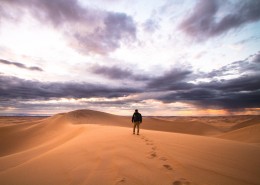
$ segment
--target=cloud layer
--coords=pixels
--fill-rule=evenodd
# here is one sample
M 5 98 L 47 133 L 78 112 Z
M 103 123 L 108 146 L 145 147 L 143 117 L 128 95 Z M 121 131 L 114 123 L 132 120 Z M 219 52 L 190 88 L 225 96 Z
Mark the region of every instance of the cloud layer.
M 18 21 L 20 17 L 27 12 L 28 12 L 35 18 L 44 24 L 51 25 L 63 33 L 72 47 L 85 54 L 95 53 L 98 54 L 106 54 L 119 48 L 122 43 L 129 43 L 135 41 L 136 37 L 136 25 L 131 17 L 123 13 L 110 12 L 83 7 L 77 0 L 57 0 L 53 1 L 45 0 L 30 0 L 26 1 L 14 0 L 1 0 L 0 11 L 0 19 L 6 19 Z
M 90 68 L 90 70 L 91 72 L 98 75 L 114 80 L 122 80 L 124 79 L 136 81 L 144 81 L 149 79 L 149 77 L 142 74 L 133 74 L 135 73 L 131 70 L 127 68 L 123 68 L 116 66 L 109 66 L 111 67 L 105 66 L 95 65 Z
M 260 101 L 260 70 L 259 66 L 260 60 L 260 51 L 258 53 L 240 61 L 236 61 L 219 69 L 207 74 L 196 74 L 187 69 L 172 69 L 157 77 L 147 77 L 143 82 L 143 86 L 124 86 L 120 84 L 116 88 L 110 84 L 96 84 L 71 82 L 61 83 L 53 83 L 25 80 L 15 77 L 0 75 L 0 98 L 2 103 L 15 100 L 19 101 L 46 100 L 64 98 L 72 98 L 76 99 L 85 98 L 120 98 L 130 96 L 126 99 L 105 103 L 120 104 L 139 102 L 146 100 L 152 99 L 161 101 L 165 103 L 182 102 L 205 108 L 210 108 L 232 110 L 241 110 L 247 108 L 255 108 L 259 107 Z M 97 74 L 106 76 L 112 79 L 121 78 L 128 80 L 134 76 L 132 70 L 120 69 L 119 67 L 109 68 L 98 66 L 92 70 Z M 199 79 L 202 76 L 211 78 L 210 82 L 191 83 L 191 80 Z M 242 74 L 231 78 L 226 78 L 226 72 L 233 75 Z M 146 96 L 147 92 L 151 95 Z
M 249 23 L 255 22 L 260 20 L 260 1 L 255 0 L 239 1 L 234 4 L 225 5 L 229 6 L 228 12 L 223 15 L 218 14 L 223 7 L 224 1 L 216 0 L 199 0 L 193 9 L 190 15 L 189 15 L 182 20 L 179 26 L 180 29 L 184 31 L 188 35 L 194 38 L 199 41 L 208 39 L 208 38 L 217 36 L 225 33 L 230 30 L 234 29 Z
M 105 86 L 107 85 L 84 83 L 76 83 L 71 82 L 71 83 L 66 82 L 66 83 L 51 82 L 51 83 L 21 79 L 16 77 L 0 75 L 0 81 L 1 85 L 0 90 L 0 99 L 3 100 L 20 99 L 29 100 L 36 99 L 40 99 L 45 100 L 43 99 L 60 98 L 77 98 L 75 99 L 81 98 L 102 97 L 111 98 L 124 96 L 133 93 L 139 92 L 140 91 L 134 88 L 122 87 Z
M 259 65 L 260 61 L 260 51 L 256 54 L 251 56 L 244 60 L 234 62 L 217 70 L 215 70 L 207 74 L 190 74 L 194 75 L 194 79 L 199 76 L 208 77 L 212 81 L 194 84 L 190 84 L 186 82 L 181 86 L 183 88 L 178 88 L 178 86 L 166 95 L 161 96 L 159 99 L 167 103 L 174 102 L 184 102 L 193 104 L 201 107 L 208 108 L 222 108 L 231 110 L 249 108 L 255 108 L 259 107 L 260 103 L 260 99 L 257 97 L 260 97 L 260 69 Z M 230 79 L 225 77 L 229 75 L 233 75 L 236 76 Z M 163 86 L 161 90 L 165 89 Z M 185 79 L 186 75 L 182 78 Z

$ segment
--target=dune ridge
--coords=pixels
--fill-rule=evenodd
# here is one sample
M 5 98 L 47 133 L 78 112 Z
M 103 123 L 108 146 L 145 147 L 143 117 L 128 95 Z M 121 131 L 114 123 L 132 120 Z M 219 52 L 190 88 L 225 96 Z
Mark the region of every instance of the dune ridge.
M 221 133 L 221 130 L 213 126 L 208 125 L 197 121 L 170 121 L 159 119 L 152 117 L 144 117 L 144 124 L 141 124 L 142 129 L 162 131 L 182 133 L 198 135 L 212 135 Z M 73 111 L 63 115 L 74 124 L 99 124 L 113 126 L 132 127 L 131 121 L 131 117 L 127 116 L 119 116 L 102 112 L 89 110 L 76 110 L 78 111 Z M 145 123 L 149 123 L 150 124 L 145 124 Z
M 259 124 L 255 124 L 248 126 L 243 127 L 239 129 L 236 129 L 232 131 L 222 134 L 219 136 L 218 136 L 219 138 L 228 139 L 232 140 L 245 142 L 252 143 L 260 144 L 260 122 Z
M 235 125 L 230 128 L 230 130 L 233 130 L 242 128 L 247 127 L 253 125 L 260 124 L 260 116 L 253 116 L 253 117 L 246 119 L 248 120 L 242 121 L 242 122 Z
M 181 118 L 177 120 L 163 120 L 152 117 L 144 117 L 140 136 L 132 135 L 131 117 L 120 116 L 91 110 L 78 110 L 59 114 L 43 119 L 24 119 L 20 122 L 17 118 L 0 119 L 0 184 L 37 184 L 41 185 L 52 184 L 102 184 L 167 184 L 182 185 L 186 184 L 193 185 L 208 184 L 213 185 L 228 184 L 245 185 L 260 184 L 259 175 L 260 167 L 259 124 L 256 118 L 248 124 L 243 123 L 243 128 L 233 127 L 231 131 L 225 132 L 214 125 L 201 121 L 197 118 L 193 120 L 185 119 L 182 123 Z

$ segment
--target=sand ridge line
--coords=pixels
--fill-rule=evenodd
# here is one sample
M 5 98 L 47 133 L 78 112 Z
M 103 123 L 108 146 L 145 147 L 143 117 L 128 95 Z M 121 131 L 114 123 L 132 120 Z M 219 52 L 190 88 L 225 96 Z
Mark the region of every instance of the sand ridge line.
M 38 146 L 33 147 L 29 149 L 24 150 L 19 152 L 7 155 L 2 157 L 3 161 L 4 159 L 13 158 L 20 158 L 17 156 L 29 156 L 25 158 L 21 158 L 23 159 L 22 161 L 18 161 L 14 164 L 10 163 L 11 164 L 6 164 L 5 170 L 0 169 L 0 173 L 2 173 L 11 170 L 15 168 L 20 167 L 36 160 L 49 153 L 50 153 L 60 147 L 61 147 L 77 137 L 82 133 L 84 132 L 84 129 L 80 128 L 78 128 L 74 130 L 67 134 L 59 136 L 59 137 L 54 140 L 50 142 L 46 142 Z

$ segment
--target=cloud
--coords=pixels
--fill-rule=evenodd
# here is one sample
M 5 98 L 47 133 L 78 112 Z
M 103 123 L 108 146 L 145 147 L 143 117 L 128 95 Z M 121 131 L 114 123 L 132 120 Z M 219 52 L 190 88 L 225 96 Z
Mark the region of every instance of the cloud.
M 259 64 L 260 62 L 260 50 L 257 54 L 253 55 L 253 58 L 252 63 Z M 257 64 L 257 66 L 258 66 L 258 65 Z
M 72 36 L 70 32 L 67 34 L 71 36 L 71 42 L 73 47 L 74 47 L 80 51 L 87 54 L 92 52 L 93 53 L 103 54 L 104 55 L 115 50 L 120 47 L 121 43 L 128 43 L 133 42 L 136 38 L 136 28 L 132 18 L 122 13 L 106 13 L 106 14 L 101 25 L 96 26 L 92 32 L 87 31 L 80 31 L 74 30 Z
M 54 98 L 73 98 L 77 99 L 79 98 L 102 97 L 111 98 L 115 97 L 119 97 L 127 95 L 131 93 L 136 93 L 140 91 L 140 90 L 134 88 L 124 87 L 114 87 L 110 85 L 106 85 L 85 83 L 68 82 L 64 83 L 56 82 L 43 82 L 28 80 L 21 79 L 16 77 L 0 75 L 0 81 L 1 85 L 0 90 L 0 99 L 9 101 L 11 99 L 17 99 L 26 100 L 35 99 L 44 100 Z
M 235 43 L 235 45 L 239 45 L 244 44 L 248 42 L 257 41 L 260 39 L 260 36 L 251 36 L 251 37 L 241 40 Z
M 207 51 L 202 51 L 200 52 L 194 56 L 195 59 L 199 59 L 203 56 L 207 54 Z
M 202 108 L 208 108 L 221 109 L 234 110 L 232 111 L 248 108 L 258 108 L 260 103 L 260 101 L 258 97 L 260 96 L 260 92 L 259 90 L 255 91 L 251 91 L 243 93 L 244 92 L 227 92 L 219 90 L 213 90 L 206 88 L 205 89 L 201 88 L 195 88 L 197 89 L 192 89 L 188 91 L 180 92 L 174 92 L 164 96 L 158 99 L 161 100 L 166 103 L 179 102 L 183 102 L 195 105 Z
M 135 41 L 136 37 L 136 26 L 131 16 L 121 13 L 111 12 L 93 9 L 81 6 L 79 2 L 75 0 L 57 0 L 53 1 L 45 0 L 30 0 L 26 1 L 14 0 L 11 1 L 3 0 L 0 9 L 5 9 L 5 13 L 0 13 L 0 16 L 7 18 L 18 19 L 23 16 L 21 14 L 28 12 L 35 18 L 44 24 L 52 25 L 56 29 L 63 32 L 71 46 L 72 47 L 81 52 L 86 54 L 93 53 L 105 55 L 119 48 L 122 43 L 129 43 Z M 5 14 L 11 15 L 9 17 Z
M 166 103 L 179 102 L 183 102 L 192 104 L 200 107 L 207 108 L 222 108 L 230 110 L 233 110 L 249 108 L 259 108 L 260 103 L 260 99 L 257 97 L 260 97 L 260 69 L 259 65 L 260 61 L 260 51 L 258 53 L 249 57 L 244 60 L 234 62 L 217 70 L 212 71 L 211 73 L 205 74 L 188 74 L 192 77 L 193 76 L 195 80 L 197 78 L 195 77 L 206 76 L 212 81 L 205 82 L 184 86 L 186 88 L 174 88 L 166 94 L 163 95 L 157 98 Z M 236 76 L 230 79 L 226 79 L 225 77 L 231 74 L 236 74 Z M 156 86 L 162 90 L 166 89 L 168 82 L 163 86 Z M 185 80 L 185 75 L 181 78 Z
M 224 1 L 216 0 L 210 0 L 212 1 L 204 0 L 199 0 L 193 9 L 192 13 L 187 17 L 182 20 L 179 26 L 180 29 L 184 31 L 188 35 L 195 38 L 196 40 L 200 41 L 223 34 L 230 30 L 234 29 L 249 23 L 255 22 L 260 20 L 260 1 L 251 0 L 245 1 L 239 1 L 235 4 L 230 4 L 229 11 L 223 15 L 219 15 L 224 13 L 220 10 L 222 10 L 222 5 L 225 5 Z
M 237 75 L 241 76 L 243 75 L 245 76 L 255 74 L 259 74 L 260 72 L 260 64 L 259 66 L 260 60 L 260 52 L 257 53 L 245 59 L 240 61 L 236 61 L 229 64 L 220 68 L 221 69 L 214 70 L 206 74 L 202 74 L 202 76 L 209 78 L 217 77 L 219 78 L 223 76 L 232 75 Z
M 69 82 L 43 82 L 21 79 L 16 77 L 0 75 L 0 107 L 4 107 L 8 106 L 8 102 L 15 102 L 11 105 L 16 107 L 16 104 L 20 106 L 30 106 L 30 101 L 37 101 L 40 103 L 49 100 L 54 100 L 62 98 L 71 98 L 75 99 L 88 98 L 102 98 L 95 102 L 81 102 L 81 103 L 94 106 L 96 104 L 97 106 L 102 105 L 107 107 L 111 106 L 116 107 L 123 105 L 130 106 L 137 103 L 141 105 L 146 100 L 158 100 L 165 103 L 171 103 L 178 102 L 195 105 L 195 106 L 205 108 L 224 109 L 233 111 L 242 110 L 249 108 L 259 108 L 260 102 L 260 67 L 258 67 L 260 62 L 260 52 L 250 56 L 243 60 L 233 62 L 226 66 L 207 74 L 194 73 L 190 68 L 184 67 L 174 68 L 157 77 L 151 77 L 141 74 L 144 80 L 139 82 L 138 86 L 131 85 L 131 87 L 127 86 L 122 83 L 98 84 Z M 119 79 L 128 82 L 136 77 L 132 70 L 115 66 L 108 67 L 104 66 L 93 66 L 92 71 L 98 75 L 102 75 L 112 80 Z M 209 82 L 201 82 L 193 83 L 190 81 L 195 81 L 203 77 L 208 78 Z M 76 103 L 72 105 L 77 109 Z M 227 78 L 231 74 L 233 78 Z M 107 100 L 102 101 L 103 97 Z M 22 105 L 24 101 L 26 105 Z
M 25 65 L 21 63 L 15 62 L 11 62 L 7 60 L 1 59 L 0 58 L 0 63 L 8 65 L 13 65 L 17 67 L 29 70 L 36 71 L 43 71 L 43 69 L 39 67 L 36 66 L 28 67 Z
M 152 33 L 156 31 L 156 30 L 160 28 L 158 21 L 153 19 L 154 18 L 149 18 L 151 19 L 148 19 L 142 24 L 144 31 Z
M 204 88 L 219 90 L 224 91 L 222 92 L 227 92 L 254 91 L 260 89 L 260 82 L 259 78 L 260 76 L 259 74 L 255 74 L 253 75 L 245 75 L 232 79 L 228 80 L 214 81 L 207 83 L 202 83 L 200 86 Z
M 193 85 L 189 83 L 186 82 L 186 81 L 192 73 L 193 72 L 187 69 L 182 69 L 174 68 L 169 71 L 165 72 L 166 73 L 158 77 L 152 79 L 148 82 L 147 87 L 150 89 L 156 89 L 160 91 L 165 90 L 177 90 L 191 88 Z
M 96 66 L 93 66 L 91 70 L 93 73 L 102 75 L 111 79 L 125 79 L 130 77 L 131 75 L 132 77 L 132 72 L 130 70 L 126 69 L 122 69 L 118 67 L 115 66 L 111 67 L 95 65 Z
M 111 67 L 105 66 L 95 65 L 90 68 L 90 71 L 95 74 L 101 75 L 110 79 L 117 80 L 127 79 L 130 80 L 144 81 L 149 79 L 149 77 L 142 74 L 138 74 L 138 75 L 133 73 L 133 71 L 127 68 L 121 68 L 117 66 L 109 66 Z

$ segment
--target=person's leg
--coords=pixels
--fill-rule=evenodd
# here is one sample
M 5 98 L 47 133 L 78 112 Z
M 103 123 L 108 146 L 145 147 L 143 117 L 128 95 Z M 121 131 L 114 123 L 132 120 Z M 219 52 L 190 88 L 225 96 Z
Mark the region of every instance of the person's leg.
M 139 135 L 139 127 L 140 123 L 138 121 L 137 126 L 137 135 Z
M 134 135 L 135 133 L 136 123 L 134 121 L 133 133 Z

